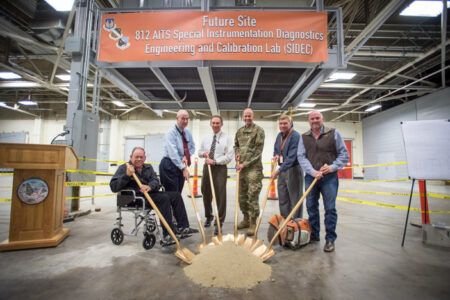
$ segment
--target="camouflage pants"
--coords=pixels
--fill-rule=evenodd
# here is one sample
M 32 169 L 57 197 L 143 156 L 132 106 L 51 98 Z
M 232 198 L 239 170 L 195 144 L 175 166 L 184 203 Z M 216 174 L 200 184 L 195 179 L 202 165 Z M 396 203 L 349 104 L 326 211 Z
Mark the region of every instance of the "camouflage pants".
M 263 175 L 262 170 L 258 169 L 256 170 L 252 169 L 244 170 L 240 172 L 239 189 L 239 202 L 240 208 L 243 214 L 248 214 L 252 218 L 257 218 L 259 214 L 259 195 L 262 188 L 262 183 Z

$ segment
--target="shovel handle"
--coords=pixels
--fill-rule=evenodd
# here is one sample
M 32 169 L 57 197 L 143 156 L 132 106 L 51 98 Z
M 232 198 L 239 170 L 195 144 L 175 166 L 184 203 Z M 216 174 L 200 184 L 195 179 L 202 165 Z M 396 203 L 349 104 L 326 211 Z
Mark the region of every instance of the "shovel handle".
M 176 244 L 177 249 L 180 250 L 180 245 L 178 240 L 175 234 L 169 225 L 152 199 L 147 192 L 143 192 L 145 197 L 158 216 L 160 220 L 163 224 L 166 229 L 175 242 Z M 132 173 L 133 177 L 140 189 L 142 187 L 142 183 L 141 182 L 135 173 Z
M 194 211 L 196 215 L 200 230 L 201 236 L 202 234 L 203 243 L 206 244 L 206 238 L 204 228 L 202 224 L 201 220 L 197 207 L 194 197 L 194 191 L 191 187 L 190 181 L 191 180 L 187 179 L 186 180 L 188 184 L 188 187 L 190 191 L 191 195 L 191 199 L 194 210 Z
M 222 233 L 220 221 L 218 213 L 218 209 L 217 204 L 215 190 L 214 184 L 212 176 L 211 166 L 208 164 L 207 164 L 209 175 L 210 183 L 212 194 L 213 205 L 216 221 L 216 222 L 218 229 L 218 235 L 219 241 L 222 241 Z
M 238 231 L 237 227 L 238 223 L 238 218 L 239 200 L 240 181 L 240 171 L 237 171 L 236 174 L 236 187 L 235 206 L 234 225 L 234 234 L 235 240 L 237 239 L 238 235 Z M 237 161 L 236 164 L 239 164 L 239 161 Z
M 267 191 L 263 200 L 262 205 L 259 216 L 258 217 L 256 223 L 254 238 L 255 242 L 257 239 L 258 231 L 262 220 L 262 216 L 265 209 L 269 194 L 271 185 L 275 179 L 273 178 L 271 178 L 268 186 Z M 275 161 L 272 161 L 272 170 L 273 170 L 275 165 Z
M 316 177 L 313 182 L 312 182 L 307 190 L 302 196 L 286 218 L 273 237 L 267 249 L 264 254 L 268 253 L 272 247 L 275 241 L 278 237 L 281 232 L 285 227 L 295 213 L 299 208 L 307 196 L 315 185 L 318 180 Z

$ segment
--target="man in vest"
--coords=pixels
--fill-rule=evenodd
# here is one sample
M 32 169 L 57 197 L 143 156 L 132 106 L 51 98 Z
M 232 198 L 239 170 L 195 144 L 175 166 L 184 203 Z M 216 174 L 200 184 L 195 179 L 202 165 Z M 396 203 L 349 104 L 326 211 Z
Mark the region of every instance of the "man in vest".
M 331 252 L 335 250 L 334 242 L 337 236 L 335 231 L 337 222 L 336 200 L 339 182 L 337 173 L 338 169 L 342 169 L 349 159 L 348 153 L 340 133 L 335 129 L 323 126 L 323 115 L 318 111 L 312 111 L 307 115 L 311 130 L 303 134 L 299 141 L 298 150 L 298 160 L 303 170 L 306 174 L 305 179 L 305 188 L 307 189 L 316 177 L 318 181 L 307 197 L 306 203 L 309 220 L 312 230 L 311 237 L 311 241 L 319 241 L 320 226 L 319 203 L 320 194 L 322 194 L 323 202 L 325 210 L 325 218 L 324 222 L 326 230 L 324 252 Z

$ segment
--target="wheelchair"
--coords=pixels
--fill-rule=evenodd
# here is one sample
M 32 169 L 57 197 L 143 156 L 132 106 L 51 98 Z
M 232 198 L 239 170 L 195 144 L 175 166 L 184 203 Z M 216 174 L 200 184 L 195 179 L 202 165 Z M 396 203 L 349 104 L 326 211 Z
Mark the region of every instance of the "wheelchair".
M 113 244 L 120 245 L 123 241 L 125 235 L 130 236 L 137 236 L 142 224 L 144 238 L 142 244 L 144 249 L 148 250 L 152 249 L 156 242 L 157 236 L 161 241 L 161 236 L 155 212 L 151 209 L 146 209 L 145 204 L 146 198 L 136 196 L 135 190 L 122 190 L 117 195 L 117 208 L 118 216 L 116 219 L 115 227 L 111 232 L 111 239 Z M 134 227 L 130 233 L 126 233 L 121 229 L 125 226 L 122 222 L 122 212 L 129 212 L 133 214 L 134 218 Z

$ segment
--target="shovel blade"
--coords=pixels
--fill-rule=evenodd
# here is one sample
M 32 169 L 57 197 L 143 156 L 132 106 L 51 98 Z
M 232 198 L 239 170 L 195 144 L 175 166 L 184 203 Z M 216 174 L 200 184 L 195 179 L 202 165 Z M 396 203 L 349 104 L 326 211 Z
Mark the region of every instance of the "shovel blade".
M 211 241 L 216 245 L 220 245 L 222 244 L 218 237 L 217 236 L 213 236 L 215 237 L 212 237 Z
M 244 242 L 243 247 L 248 250 L 250 250 L 254 242 L 254 239 L 253 238 L 249 238 L 247 237 Z
M 252 252 L 256 249 L 262 245 L 263 245 L 263 241 L 261 240 L 256 240 L 253 244 L 251 248 L 250 249 L 251 253 Z
M 262 245 L 258 247 L 252 252 L 254 255 L 259 257 L 262 258 L 262 257 L 265 253 L 267 249 L 267 246 L 263 244 Z
M 239 246 L 243 245 L 245 241 L 246 238 L 244 234 L 238 234 L 237 238 L 235 240 L 235 244 Z
M 177 249 L 176 253 L 175 251 L 175 257 L 176 255 L 179 259 L 188 264 L 191 264 L 195 256 L 196 255 L 189 250 L 190 249 L 184 248 L 180 248 L 182 249 Z
M 233 242 L 234 240 L 234 236 L 231 234 L 226 234 L 228 235 L 224 235 L 222 238 L 222 241 L 225 242 Z
M 261 258 L 263 261 L 264 262 L 271 258 L 271 257 L 275 255 L 275 253 L 273 249 L 270 249 L 267 253 L 262 256 Z

